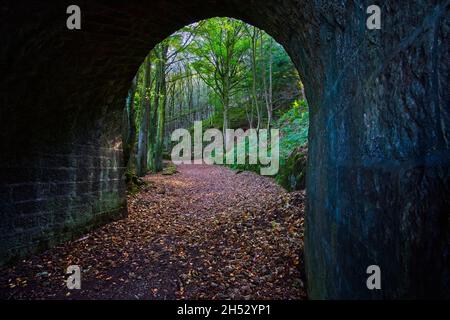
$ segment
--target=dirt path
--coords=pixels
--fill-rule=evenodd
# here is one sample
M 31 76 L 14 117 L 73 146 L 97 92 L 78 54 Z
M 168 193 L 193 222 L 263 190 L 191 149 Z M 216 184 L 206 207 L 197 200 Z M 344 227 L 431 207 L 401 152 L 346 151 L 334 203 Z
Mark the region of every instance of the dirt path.
M 12 268 L 0 270 L 0 298 L 21 299 L 189 299 L 297 299 L 304 298 L 302 247 L 304 198 L 302 193 L 287 193 L 271 179 L 247 172 L 237 173 L 224 167 L 197 165 L 178 166 L 178 173 L 170 176 L 150 175 L 144 179 L 150 183 L 139 194 L 129 197 L 129 215 L 126 219 L 109 224 L 76 241 L 59 246 L 21 262 Z M 82 290 L 68 290 L 65 282 L 67 265 L 80 265 L 82 269 Z

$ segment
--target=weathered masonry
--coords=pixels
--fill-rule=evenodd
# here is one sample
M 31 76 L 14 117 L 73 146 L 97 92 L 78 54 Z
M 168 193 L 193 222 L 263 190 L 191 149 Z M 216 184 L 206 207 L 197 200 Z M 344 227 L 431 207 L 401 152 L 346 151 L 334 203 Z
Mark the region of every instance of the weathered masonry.
M 126 215 L 126 203 L 123 176 L 120 130 L 121 111 L 130 82 L 147 52 L 157 43 L 181 27 L 198 20 L 215 16 L 235 17 L 264 29 L 283 45 L 294 61 L 304 81 L 311 110 L 311 121 L 307 186 L 308 198 L 306 241 L 306 258 L 310 298 L 401 298 L 450 296 L 449 229 L 450 195 L 449 0 L 392 0 L 378 1 L 383 14 L 381 30 L 366 30 L 366 9 L 373 2 L 362 0 L 246 0 L 228 0 L 76 1 L 82 11 L 82 30 L 67 30 L 66 23 L 68 2 L 7 0 L 0 3 L 0 119 L 1 123 L 0 186 L 0 262 L 4 264 L 79 234 L 92 227 Z M 367 265 L 378 264 L 382 272 L 382 290 L 368 291 L 365 284 Z

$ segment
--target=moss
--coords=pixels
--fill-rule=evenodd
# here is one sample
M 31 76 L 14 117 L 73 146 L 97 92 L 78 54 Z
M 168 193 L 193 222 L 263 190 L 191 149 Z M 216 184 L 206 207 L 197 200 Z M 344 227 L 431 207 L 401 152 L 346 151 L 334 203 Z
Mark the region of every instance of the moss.
M 166 167 L 163 168 L 162 175 L 172 175 L 178 172 L 177 169 L 177 168 L 173 163 L 169 163 Z
M 142 187 L 146 185 L 146 182 L 139 177 L 133 172 L 128 170 L 125 174 L 126 183 L 127 189 L 127 193 L 131 195 L 136 194 Z
M 112 191 L 113 192 L 103 192 L 102 191 L 100 200 L 101 202 L 101 212 L 109 212 L 121 207 L 126 207 L 126 199 L 123 198 L 120 193 Z
M 292 108 L 282 114 L 280 118 L 274 123 L 273 128 L 279 128 L 280 132 L 280 151 L 279 155 L 280 163 L 279 171 L 275 178 L 278 183 L 289 191 L 300 190 L 305 188 L 307 153 L 307 145 L 309 125 L 309 114 L 306 100 L 294 101 Z M 261 169 L 261 164 L 250 165 L 248 160 L 248 141 L 246 141 L 246 154 L 247 156 L 245 164 L 240 164 L 228 165 L 233 169 L 238 170 L 253 171 L 259 174 Z
M 300 190 L 305 188 L 306 169 L 307 159 L 307 147 L 300 147 L 293 152 L 285 161 L 280 167 L 280 170 L 276 177 L 276 181 L 285 188 L 289 191 Z

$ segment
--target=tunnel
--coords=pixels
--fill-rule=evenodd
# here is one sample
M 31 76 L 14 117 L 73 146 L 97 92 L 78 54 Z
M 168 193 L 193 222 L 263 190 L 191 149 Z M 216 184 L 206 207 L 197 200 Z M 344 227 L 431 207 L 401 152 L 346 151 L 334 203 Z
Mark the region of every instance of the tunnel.
M 0 3 L 0 85 L 1 152 L 0 159 L 0 265 L 7 265 L 32 254 L 74 238 L 96 227 L 127 215 L 121 137 L 121 119 L 125 98 L 133 77 L 150 49 L 179 28 L 199 20 L 219 16 L 237 18 L 263 29 L 284 46 L 302 76 L 310 108 L 310 119 L 305 247 L 308 293 L 311 299 L 388 299 L 450 297 L 450 250 L 449 225 L 450 191 L 449 22 L 449 0 L 376 1 L 382 12 L 381 29 L 367 29 L 367 7 L 374 3 L 364 0 L 250 0 L 246 1 L 228 0 L 76 1 L 81 10 L 81 30 L 69 30 L 66 26 L 68 2 L 7 0 Z M 376 264 L 381 270 L 382 290 L 367 290 L 367 268 Z

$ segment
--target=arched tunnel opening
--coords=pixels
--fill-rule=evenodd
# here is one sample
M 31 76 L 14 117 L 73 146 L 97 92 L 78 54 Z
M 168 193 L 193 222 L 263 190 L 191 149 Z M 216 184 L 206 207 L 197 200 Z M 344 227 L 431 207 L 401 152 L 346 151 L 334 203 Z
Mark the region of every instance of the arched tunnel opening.
M 150 49 L 178 29 L 193 22 L 216 16 L 226 16 L 242 20 L 266 31 L 285 48 L 302 77 L 310 109 L 305 246 L 308 294 L 312 299 L 423 298 L 449 296 L 449 154 L 448 64 L 448 5 L 445 1 L 404 3 L 386 0 L 381 6 L 384 16 L 381 29 L 369 30 L 367 26 L 367 2 L 307 1 L 182 1 L 167 1 L 107 3 L 103 1 L 78 1 L 82 14 L 81 30 L 68 30 L 66 24 L 68 3 L 30 3 L 6 1 L 1 7 L 0 27 L 3 43 L 0 53 L 2 66 L 1 91 L 2 155 L 0 159 L 1 187 L 0 264 L 7 265 L 41 250 L 80 236 L 93 228 L 126 216 L 126 201 L 121 131 L 123 104 L 136 71 Z M 370 265 L 380 266 L 383 286 L 381 290 L 369 290 L 366 284 Z

